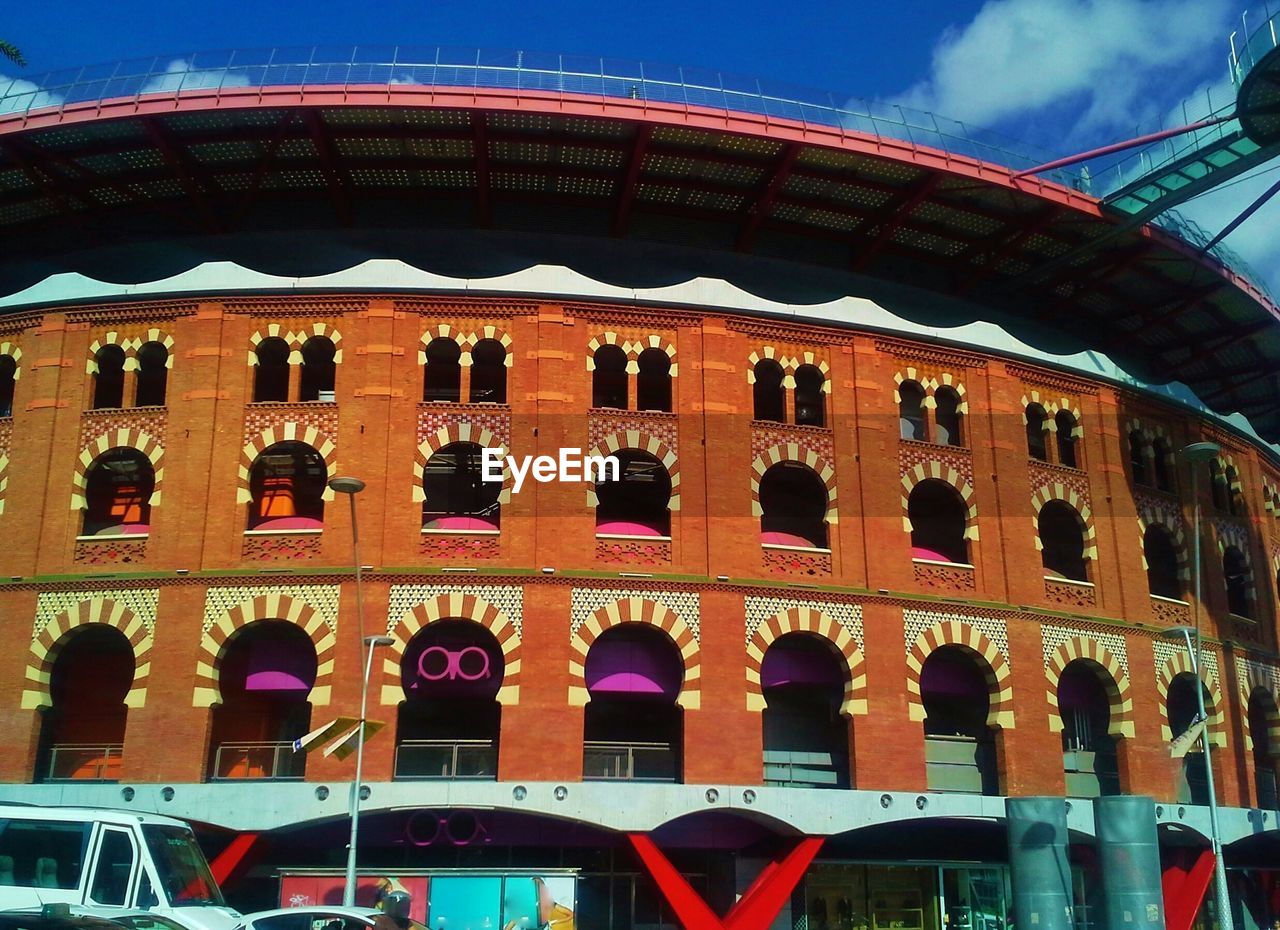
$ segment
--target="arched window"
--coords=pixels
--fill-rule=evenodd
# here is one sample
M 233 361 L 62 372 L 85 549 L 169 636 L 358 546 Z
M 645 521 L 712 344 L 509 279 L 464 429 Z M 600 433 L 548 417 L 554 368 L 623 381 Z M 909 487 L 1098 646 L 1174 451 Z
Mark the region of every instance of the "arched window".
M 616 345 L 607 344 L 599 347 L 593 357 L 594 366 L 592 376 L 592 406 L 598 408 L 627 409 L 628 401 L 628 380 L 626 355 L 622 348 Z
M 941 387 L 935 393 L 936 406 L 935 411 L 936 441 L 940 444 L 955 446 L 963 445 L 961 402 L 959 394 L 952 387 Z
M 92 536 L 148 534 L 150 529 L 150 499 L 155 483 L 154 471 L 150 462 L 140 451 L 127 448 L 116 448 L 102 455 L 89 466 L 86 475 L 85 498 L 86 504 L 81 535 Z
M 1119 794 L 1120 790 L 1115 739 L 1109 735 L 1110 719 L 1110 701 L 1104 681 L 1105 670 L 1090 660 L 1078 659 L 1069 663 L 1060 675 L 1057 698 L 1063 724 L 1062 739 L 1067 795 L 1071 797 L 1094 797 Z
M 500 507 L 498 500 L 502 487 L 502 482 L 487 482 L 483 480 L 481 446 L 471 443 L 454 443 L 435 452 L 425 465 L 423 480 L 424 495 L 422 524 L 425 529 L 469 532 L 498 530 L 500 525 Z
M 770 645 L 761 664 L 761 682 L 766 705 L 763 715 L 764 782 L 768 785 L 814 788 L 840 788 L 849 787 L 849 721 L 839 713 L 846 677 L 840 658 L 829 641 L 812 633 L 786 633 Z
M 1210 480 L 1210 487 L 1213 506 L 1220 511 L 1229 511 L 1229 493 L 1226 476 L 1220 463 L 1215 459 L 1209 459 L 1208 465 Z
M 124 371 L 125 355 L 123 349 L 116 345 L 108 344 L 100 348 L 95 355 L 96 371 L 93 387 L 93 409 L 105 409 L 124 407 Z
M 1042 547 L 1042 559 L 1045 572 L 1048 576 L 1080 581 L 1089 581 L 1085 556 L 1085 526 L 1079 514 L 1069 505 L 1062 501 L 1053 500 L 1045 503 L 1039 514 L 1039 530 Z
M 827 489 L 819 476 L 807 466 L 798 462 L 784 461 L 773 465 L 761 476 L 759 484 L 759 501 L 762 512 L 761 521 L 761 543 L 768 545 L 781 545 L 811 548 L 828 548 L 828 532 L 826 521 L 828 498 Z
M 460 348 L 457 342 L 448 337 L 438 337 L 430 342 L 425 352 L 423 400 L 427 402 L 450 402 L 455 403 L 460 401 L 461 381 Z
M 1146 528 L 1143 539 L 1144 558 L 1147 564 L 1147 574 L 1150 593 L 1157 596 L 1174 599 L 1181 599 L 1184 593 L 1179 575 L 1178 555 L 1173 536 L 1165 527 L 1158 524 L 1152 524 Z
M 307 754 L 293 751 L 292 741 L 309 732 L 311 716 L 309 693 L 317 678 L 318 666 L 314 644 L 302 628 L 284 619 L 257 620 L 235 631 L 225 644 L 217 667 L 218 687 L 223 702 L 213 709 L 210 730 L 209 772 L 212 780 L 302 778 Z
M 299 442 L 283 442 L 270 446 L 257 457 L 250 472 L 249 487 L 251 495 L 248 528 L 252 530 L 294 531 L 323 528 L 324 501 L 322 496 L 326 487 L 327 467 L 318 452 L 309 445 Z
M 639 410 L 648 410 L 670 412 L 672 408 L 672 381 L 670 373 L 670 358 L 663 349 L 652 347 L 641 352 L 638 359 L 637 400 Z
M 322 336 L 313 336 L 307 340 L 302 349 L 301 391 L 300 400 L 305 402 L 314 401 L 334 401 L 336 378 L 336 347 L 329 338 Z
M 614 454 L 619 462 L 618 480 L 596 481 L 596 531 L 598 535 L 665 537 L 670 535 L 670 517 L 671 479 L 664 465 L 655 457 L 647 453 L 634 450 L 620 450 Z
M 1058 461 L 1064 466 L 1074 468 L 1078 467 L 1077 438 L 1075 434 L 1077 422 L 1074 416 L 1071 412 L 1064 409 L 1057 412 L 1054 418 L 1057 439 Z
M 8 355 L 0 355 L 0 417 L 8 417 L 12 416 L 17 367 L 15 359 Z
M 1160 437 L 1156 437 L 1152 443 L 1154 479 L 1156 487 L 1164 491 L 1175 491 L 1174 480 L 1174 473 L 1170 463 L 1172 457 L 1168 442 Z
M 1277 790 L 1277 762 L 1280 757 L 1280 747 L 1272 736 L 1273 729 L 1280 726 L 1280 714 L 1275 697 L 1263 687 L 1257 687 L 1251 693 L 1248 706 L 1249 731 L 1253 742 L 1253 759 L 1255 770 L 1256 806 L 1265 810 L 1274 810 L 1280 807 L 1280 797 Z
M 758 421 L 785 422 L 784 372 L 780 364 L 771 359 L 762 359 L 755 364 L 754 371 L 753 400 L 753 418 Z
M 959 646 L 944 646 L 929 654 L 921 670 L 921 699 L 925 712 L 924 726 L 927 786 L 930 791 L 997 795 L 999 791 L 993 735 L 987 723 L 990 705 L 990 693 L 980 659 Z
M 1168 690 L 1166 708 L 1167 717 L 1174 740 L 1186 733 L 1198 716 L 1196 689 L 1199 685 L 1207 716 L 1212 717 L 1212 697 L 1208 689 L 1189 672 L 1184 672 L 1174 678 Z M 1198 737 L 1183 758 L 1181 771 L 1177 787 L 1177 802 L 1207 806 L 1209 797 L 1203 752 L 1203 741 Z
M 585 780 L 637 780 L 675 782 L 681 778 L 682 712 L 676 701 L 684 678 L 683 663 L 674 643 L 659 628 L 634 622 L 608 628 L 592 643 L 585 662 L 585 679 L 590 699 L 584 713 L 583 774 Z
M 145 344 L 138 349 L 136 355 L 138 367 L 135 402 L 135 406 L 141 407 L 166 405 L 166 399 L 169 352 L 163 343 L 153 341 Z
M 1229 464 L 1225 470 L 1224 479 L 1226 491 L 1228 511 L 1233 515 L 1241 515 L 1244 511 L 1244 502 L 1241 490 L 1238 470 Z
M 506 348 L 498 339 L 481 339 L 472 349 L 472 363 L 470 385 L 470 400 L 474 403 L 484 403 L 505 404 L 507 400 L 507 387 Z
M 255 352 L 257 363 L 255 368 L 253 402 L 287 402 L 289 390 L 289 348 L 284 339 L 277 337 L 269 337 L 258 343 Z
M 1147 484 L 1149 480 L 1146 461 L 1146 442 L 1141 429 L 1134 429 L 1129 432 L 1128 440 L 1132 477 L 1134 484 Z
M 898 387 L 899 400 L 900 438 L 908 440 L 925 441 L 927 435 L 924 408 L 924 390 L 916 381 L 904 381 Z
M 128 639 L 117 629 L 104 623 L 91 623 L 76 628 L 60 641 L 49 681 L 51 705 L 42 715 L 35 781 L 119 780 L 128 711 L 125 700 L 134 680 L 135 657 Z
M 1041 461 L 1048 461 L 1048 454 L 1045 433 L 1045 426 L 1047 419 L 1047 413 L 1040 404 L 1030 404 L 1026 409 L 1026 434 L 1029 457 Z
M 912 528 L 911 532 L 912 558 L 963 564 L 969 564 L 968 544 L 966 538 L 967 507 L 955 488 L 940 479 L 927 479 L 915 485 L 908 499 L 908 515 Z
M 492 633 L 478 623 L 463 619 L 442 619 L 423 627 L 410 641 L 401 660 L 401 681 L 406 698 L 399 706 L 396 737 L 395 778 L 400 779 L 496 779 L 501 709 L 496 697 L 505 675 L 503 651 Z
M 1245 555 L 1235 546 L 1227 546 L 1223 553 L 1222 563 L 1227 595 L 1228 608 L 1229 612 L 1239 617 L 1252 618 L 1252 575 Z
M 822 427 L 825 423 L 825 401 L 823 389 L 825 378 L 820 368 L 814 365 L 805 364 L 798 368 L 795 375 L 795 420 L 797 424 Z

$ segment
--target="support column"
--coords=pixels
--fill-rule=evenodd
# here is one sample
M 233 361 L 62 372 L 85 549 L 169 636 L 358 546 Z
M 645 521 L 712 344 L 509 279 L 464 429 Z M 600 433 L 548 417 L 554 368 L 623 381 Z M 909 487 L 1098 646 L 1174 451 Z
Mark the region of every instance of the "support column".
M 1062 797 L 1006 798 L 1006 815 L 1014 913 L 1018 925 L 1045 930 L 1073 930 L 1071 873 L 1067 853 L 1066 803 Z M 1117 923 L 1108 926 L 1121 927 L 1126 925 Z

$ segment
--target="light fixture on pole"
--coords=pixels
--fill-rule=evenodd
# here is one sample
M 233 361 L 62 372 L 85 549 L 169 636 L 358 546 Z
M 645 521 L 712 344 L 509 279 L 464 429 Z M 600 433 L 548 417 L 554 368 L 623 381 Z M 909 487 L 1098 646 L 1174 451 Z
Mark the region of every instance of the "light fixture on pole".
M 1204 701 L 1203 686 L 1200 671 L 1202 650 L 1201 631 L 1203 606 L 1201 544 L 1201 503 L 1198 488 L 1199 466 L 1216 458 L 1221 450 L 1218 444 L 1206 441 L 1190 444 L 1181 450 L 1180 455 L 1190 466 L 1194 518 L 1193 545 L 1194 627 L 1181 626 L 1164 630 L 1162 636 L 1184 642 L 1194 674 L 1197 713 L 1204 726 L 1201 735 L 1210 820 L 1211 846 L 1215 861 L 1215 894 L 1219 930 L 1234 930 L 1223 858 L 1215 784 L 1211 760 L 1211 740 Z
M 356 770 L 349 801 L 351 823 L 343 898 L 343 906 L 354 906 L 356 889 L 357 845 L 360 811 L 363 753 L 367 711 L 367 694 L 374 650 L 377 646 L 390 644 L 391 640 L 384 636 L 364 637 L 362 574 L 362 563 L 360 558 L 356 501 L 356 495 L 367 486 L 359 478 L 338 476 L 328 480 L 328 487 L 335 492 L 347 495 L 350 501 L 353 559 L 358 633 L 362 649 L 367 647 L 367 656 L 362 680 L 360 717 L 357 729 Z

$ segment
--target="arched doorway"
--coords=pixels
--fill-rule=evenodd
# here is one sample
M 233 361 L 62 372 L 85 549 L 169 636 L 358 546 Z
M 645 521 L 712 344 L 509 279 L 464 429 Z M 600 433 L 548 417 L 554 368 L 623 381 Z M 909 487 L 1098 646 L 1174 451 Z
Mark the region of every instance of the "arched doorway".
M 674 643 L 661 630 L 643 624 L 627 623 L 607 629 L 592 643 L 585 663 L 585 681 L 591 698 L 584 711 L 584 756 L 583 771 L 585 780 L 636 780 L 674 782 L 681 780 L 682 708 L 675 702 L 683 681 L 683 663 Z
M 932 791 L 999 795 L 999 787 L 993 734 L 987 722 L 990 706 L 990 694 L 987 679 L 978 656 L 959 646 L 944 646 L 929 654 L 921 671 L 921 698 L 925 711 L 924 729 L 928 788 Z
M 50 682 L 51 706 L 43 712 L 36 776 L 38 781 L 60 781 L 81 780 L 116 781 L 119 777 L 128 711 L 124 701 L 135 676 L 135 658 L 130 642 L 117 628 L 94 622 L 77 628 L 63 638 L 52 668 Z
M 1066 794 L 1072 797 L 1095 797 L 1120 793 L 1119 776 L 1115 738 L 1110 735 L 1111 701 L 1103 678 L 1107 673 L 1097 664 L 1085 659 L 1078 659 L 1065 666 L 1058 683 L 1058 705 L 1063 724 L 1062 737 Z
M 1185 672 L 1176 676 L 1171 683 L 1167 693 L 1166 711 L 1172 736 L 1175 740 L 1187 732 L 1195 722 L 1198 715 L 1196 692 L 1197 680 L 1193 674 Z M 1198 737 L 1183 758 L 1177 782 L 1177 802 L 1204 805 L 1210 803 L 1202 739 Z M 1211 715 L 1212 697 L 1207 687 L 1200 683 L 1206 713 Z
M 849 756 L 850 732 L 848 719 L 839 713 L 847 674 L 835 648 L 828 640 L 814 634 L 797 632 L 784 635 L 771 644 L 761 663 L 761 682 L 766 705 L 763 715 L 764 781 L 770 785 L 816 788 L 844 788 L 850 785 Z
M 239 629 L 227 642 L 218 665 L 218 683 L 223 703 L 213 709 L 210 742 L 209 770 L 211 779 L 290 779 L 303 777 L 306 754 L 293 751 L 292 741 L 308 733 L 311 717 L 310 692 L 317 675 L 317 658 L 312 640 L 301 628 L 286 620 L 258 620 Z
M 496 779 L 501 708 L 495 698 L 504 678 L 504 659 L 499 643 L 486 628 L 470 620 L 453 619 L 434 622 L 421 629 L 407 645 L 401 663 L 401 681 L 406 697 L 398 709 L 395 773 L 396 779 Z

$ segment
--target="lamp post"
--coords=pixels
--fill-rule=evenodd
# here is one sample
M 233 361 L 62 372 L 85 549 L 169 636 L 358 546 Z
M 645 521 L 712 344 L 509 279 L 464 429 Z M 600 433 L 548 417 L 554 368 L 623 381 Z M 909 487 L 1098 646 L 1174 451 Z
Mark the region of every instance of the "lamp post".
M 356 587 L 356 609 L 358 630 L 362 648 L 367 650 L 362 679 L 360 713 L 357 734 L 356 765 L 355 777 L 351 789 L 349 803 L 351 821 L 343 898 L 343 906 L 354 906 L 356 889 L 357 851 L 362 773 L 368 690 L 374 652 L 377 647 L 392 644 L 392 638 L 385 636 L 364 636 L 362 566 L 359 552 L 358 529 L 355 496 L 365 488 L 365 483 L 358 478 L 338 476 L 329 480 L 328 485 L 333 491 L 347 495 L 350 501 L 353 556 Z
M 1201 618 L 1203 607 L 1201 549 L 1201 503 L 1198 491 L 1198 474 L 1200 465 L 1217 457 L 1221 446 L 1212 442 L 1199 442 L 1188 445 L 1181 450 L 1181 456 L 1191 467 L 1191 488 L 1194 510 L 1193 545 L 1194 627 L 1181 626 L 1165 630 L 1162 635 L 1185 643 L 1196 680 L 1195 687 L 1197 713 L 1206 722 L 1201 734 L 1210 820 L 1211 846 L 1215 861 L 1215 893 L 1220 930 L 1234 930 L 1227 886 L 1218 817 L 1216 790 L 1210 754 L 1210 738 L 1200 671 L 1202 646 L 1201 633 Z

